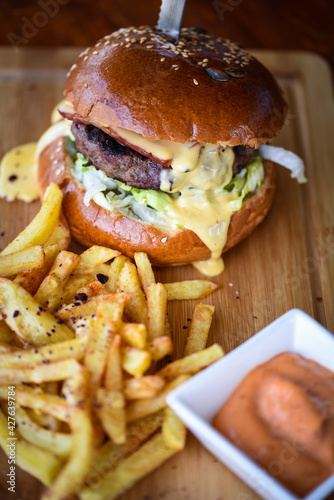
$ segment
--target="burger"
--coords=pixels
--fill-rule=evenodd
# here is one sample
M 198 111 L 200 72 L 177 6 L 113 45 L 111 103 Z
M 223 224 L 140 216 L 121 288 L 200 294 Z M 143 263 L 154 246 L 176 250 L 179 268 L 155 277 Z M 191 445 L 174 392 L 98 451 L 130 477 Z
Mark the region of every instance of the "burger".
M 258 61 L 236 43 L 210 35 L 198 28 L 182 28 L 177 42 L 153 27 L 129 27 L 108 35 L 83 52 L 70 70 L 64 92 L 64 101 L 58 110 L 63 119 L 51 127 L 40 141 L 38 173 L 41 192 L 54 180 L 63 190 L 63 210 L 74 239 L 86 246 L 96 244 L 114 248 L 131 257 L 138 251 L 146 252 L 154 265 L 166 266 L 192 263 L 204 274 L 215 275 L 223 270 L 221 255 L 250 234 L 265 217 L 272 203 L 275 187 L 275 167 L 271 159 L 292 166 L 293 176 L 303 177 L 302 167 L 293 154 L 266 144 L 279 133 L 285 122 L 288 108 L 281 90 L 270 72 Z

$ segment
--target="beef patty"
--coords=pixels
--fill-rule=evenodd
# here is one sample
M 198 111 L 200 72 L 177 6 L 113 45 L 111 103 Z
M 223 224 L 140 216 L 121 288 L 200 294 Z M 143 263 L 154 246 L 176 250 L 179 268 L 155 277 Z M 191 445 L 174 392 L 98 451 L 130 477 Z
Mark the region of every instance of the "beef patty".
M 151 189 L 156 190 L 160 189 L 160 174 L 162 169 L 172 167 L 165 167 L 128 147 L 123 145 L 113 138 L 98 128 L 91 125 L 87 125 L 80 123 L 72 122 L 71 130 L 75 138 L 77 149 L 97 168 L 105 172 L 108 176 L 121 181 L 135 188 Z M 233 167 L 233 175 L 239 172 L 242 168 L 255 154 L 255 149 L 244 146 L 237 146 L 233 148 L 235 155 Z

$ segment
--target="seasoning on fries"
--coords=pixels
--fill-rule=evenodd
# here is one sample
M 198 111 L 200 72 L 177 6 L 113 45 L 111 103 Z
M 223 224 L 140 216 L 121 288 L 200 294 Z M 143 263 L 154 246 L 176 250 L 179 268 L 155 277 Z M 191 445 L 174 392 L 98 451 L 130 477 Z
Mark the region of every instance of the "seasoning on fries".
M 15 387 L 17 455 L 17 464 L 47 486 L 42 500 L 58 500 L 74 494 L 84 500 L 105 500 L 115 498 L 184 447 L 186 440 L 186 428 L 166 404 L 166 396 L 174 388 L 223 355 L 221 347 L 217 345 L 205 348 L 214 307 L 201 303 L 196 306 L 185 350 L 185 357 L 161 367 L 164 358 L 173 353 L 173 343 L 167 316 L 167 300 L 200 298 L 216 288 L 215 284 L 203 280 L 167 284 L 157 283 L 146 253 L 136 253 L 133 263 L 119 252 L 95 245 L 78 256 L 68 250 L 69 241 L 66 225 L 60 211 L 62 195 L 58 187 L 52 183 L 47 191 L 40 211 L 32 222 L 0 255 L 0 445 L 7 454 L 8 385 Z M 95 479 L 98 470 L 98 485 Z

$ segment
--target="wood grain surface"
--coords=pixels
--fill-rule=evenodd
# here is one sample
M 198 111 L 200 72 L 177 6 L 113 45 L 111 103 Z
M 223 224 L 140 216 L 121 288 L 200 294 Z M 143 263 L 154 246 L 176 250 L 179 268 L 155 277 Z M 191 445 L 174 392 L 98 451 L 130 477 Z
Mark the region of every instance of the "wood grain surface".
M 272 70 L 283 87 L 290 105 L 288 125 L 274 143 L 296 152 L 305 159 L 308 184 L 298 185 L 283 167 L 277 167 L 278 185 L 273 207 L 265 220 L 254 234 L 225 256 L 226 271 L 213 280 L 221 285 L 219 290 L 207 298 L 207 302 L 216 305 L 216 310 L 208 344 L 219 342 L 227 353 L 289 309 L 297 307 L 309 314 L 334 333 L 334 223 L 333 170 L 334 142 L 332 136 L 334 116 L 330 70 L 323 60 L 315 56 L 297 52 L 278 52 L 258 51 L 254 54 Z M 66 72 L 75 60 L 80 49 L 58 49 L 54 50 L 28 49 L 23 53 L 8 48 L 0 50 L 0 157 L 13 146 L 36 140 L 47 127 L 51 111 L 61 97 Z M 233 499 L 240 500 L 253 500 L 260 498 L 200 445 L 193 436 L 189 436 L 186 449 L 139 483 L 121 498 L 128 500 L 203 500 Z M 0 249 L 21 231 L 39 209 L 39 202 L 28 204 L 0 200 Z M 181 354 L 187 333 L 188 320 L 191 316 L 195 301 L 169 303 L 169 318 L 172 326 L 176 357 Z M 0 499 L 38 500 L 41 489 L 39 483 L 20 472 L 15 496 L 6 491 L 6 460 L 3 455 L 0 470 Z M 156 278 L 163 282 L 199 278 L 199 273 L 190 266 L 156 270 Z

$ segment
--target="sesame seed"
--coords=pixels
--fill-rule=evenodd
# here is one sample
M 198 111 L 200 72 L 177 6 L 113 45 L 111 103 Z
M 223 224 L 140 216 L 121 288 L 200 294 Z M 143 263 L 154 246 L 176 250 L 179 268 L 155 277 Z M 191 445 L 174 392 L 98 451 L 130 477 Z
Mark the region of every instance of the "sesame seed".
M 110 40 L 106 40 L 104 43 L 105 46 L 109 45 L 110 44 L 111 44 Z
M 193 79 L 193 82 L 196 86 L 200 84 L 199 83 L 196 79 Z
M 178 71 L 180 69 L 179 66 L 177 66 L 173 68 L 175 69 L 173 70 Z
M 64 170 L 64 166 L 62 166 L 56 170 L 55 173 L 57 175 L 58 175 Z
M 161 240 L 161 244 L 162 242 L 163 244 L 167 242 L 167 237 L 163 237 Z
M 98 51 L 93 51 L 92 54 L 97 55 L 98 53 Z
M 87 88 L 88 88 L 88 84 L 86 83 L 84 83 L 84 87 Z
M 164 62 L 166 58 L 164 57 L 163 57 L 159 60 L 162 62 Z
M 85 56 L 84 58 L 84 62 L 86 62 L 88 60 L 88 56 Z
M 153 45 L 147 45 L 148 50 L 149 49 L 153 48 Z

